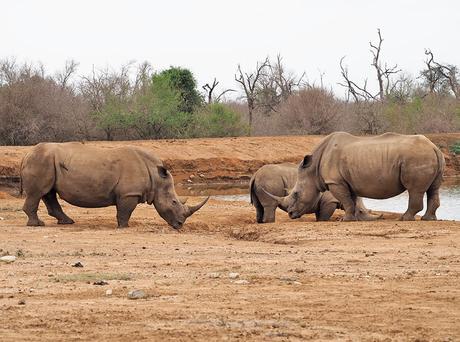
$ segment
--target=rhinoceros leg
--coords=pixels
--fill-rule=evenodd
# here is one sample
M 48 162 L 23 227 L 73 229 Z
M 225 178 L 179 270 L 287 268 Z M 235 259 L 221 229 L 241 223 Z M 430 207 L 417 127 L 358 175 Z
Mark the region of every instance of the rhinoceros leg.
M 356 197 L 351 194 L 349 189 L 347 185 L 337 184 L 330 184 L 329 189 L 333 196 L 342 204 L 345 211 L 345 216 L 343 217 L 343 221 L 356 221 L 357 219 L 355 215 L 355 205 Z
M 271 223 L 275 222 L 275 212 L 277 207 L 275 206 L 266 206 L 264 207 L 263 218 L 263 223 Z
M 56 191 L 52 190 L 41 198 L 43 199 L 43 200 L 47 208 L 48 212 L 49 215 L 56 218 L 58 220 L 58 224 L 72 224 L 75 222 L 63 212 L 62 208 L 59 203 L 56 196 Z
M 332 202 L 322 203 L 321 201 L 319 211 L 315 212 L 316 220 L 319 221 L 327 221 L 330 219 L 334 212 L 337 208 L 337 204 L 336 202 Z
M 28 217 L 27 226 L 44 226 L 44 222 L 38 218 L 37 212 L 41 196 L 28 193 L 25 202 L 23 206 L 23 210 L 26 214 Z
M 124 228 L 128 227 L 128 223 L 132 213 L 136 207 L 139 202 L 139 198 L 136 196 L 131 196 L 129 197 L 123 197 L 118 199 L 116 205 L 117 210 L 117 214 L 118 228 Z
M 436 213 L 437 208 L 440 206 L 439 192 L 439 188 L 441 184 L 441 181 L 437 182 L 435 181 L 430 187 L 427 192 L 427 209 L 425 214 L 423 215 L 422 220 L 437 220 Z
M 400 220 L 405 221 L 411 221 L 415 220 L 415 215 L 420 211 L 423 209 L 423 200 L 424 192 L 413 191 L 409 191 L 409 203 L 407 211 L 403 214 Z

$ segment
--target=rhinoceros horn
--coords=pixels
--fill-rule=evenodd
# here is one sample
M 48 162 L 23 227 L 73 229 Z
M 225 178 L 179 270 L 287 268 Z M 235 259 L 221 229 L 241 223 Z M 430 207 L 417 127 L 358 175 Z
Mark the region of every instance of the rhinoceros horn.
M 198 210 L 209 200 L 209 195 L 207 198 L 197 205 L 193 206 L 185 206 L 187 207 L 186 216 L 187 217 L 191 216 L 194 213 Z
M 282 197 L 276 196 L 268 192 L 264 189 L 262 188 L 265 194 L 277 202 L 281 210 L 287 211 L 287 209 L 289 205 L 288 200 L 288 196 Z

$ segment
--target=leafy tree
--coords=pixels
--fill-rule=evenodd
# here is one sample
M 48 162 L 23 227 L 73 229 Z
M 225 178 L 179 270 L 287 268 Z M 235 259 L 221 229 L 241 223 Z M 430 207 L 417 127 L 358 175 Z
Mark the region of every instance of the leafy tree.
M 202 105 L 203 100 L 198 90 L 195 78 L 190 70 L 178 67 L 170 67 L 169 69 L 165 70 L 154 76 L 154 79 L 163 79 L 167 80 L 172 88 L 176 90 L 180 94 L 180 98 L 179 111 L 188 113 L 192 113 L 196 108 Z

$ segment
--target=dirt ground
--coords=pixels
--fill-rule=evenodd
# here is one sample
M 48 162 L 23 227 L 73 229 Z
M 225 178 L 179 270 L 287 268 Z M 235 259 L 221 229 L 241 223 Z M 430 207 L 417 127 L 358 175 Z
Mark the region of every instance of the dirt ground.
M 58 226 L 41 204 L 39 214 L 46 224 L 43 228 L 25 227 L 26 217 L 21 210 L 23 199 L 11 196 L 17 192 L 14 188 L 4 187 L 0 189 L 0 255 L 17 255 L 16 261 L 8 264 L 0 261 L 0 341 L 85 340 L 110 341 L 139 340 L 268 340 L 417 341 L 460 341 L 460 221 L 400 222 L 396 214 L 388 213 L 378 222 L 339 222 L 342 212 L 338 210 L 330 222 L 314 222 L 313 215 L 291 221 L 284 212 L 278 212 L 276 224 L 255 224 L 255 210 L 246 202 L 212 199 L 186 222 L 184 228 L 178 232 L 169 227 L 150 206 L 141 205 L 135 210 L 128 229 L 116 229 L 115 208 L 85 209 L 62 203 L 65 210 L 77 223 L 70 226 Z M 322 137 L 267 137 L 263 138 L 207 139 L 152 142 L 128 142 L 156 150 L 172 169 L 176 180 L 185 191 L 189 186 L 220 181 L 243 182 L 263 163 L 299 160 Z M 14 176 L 27 147 L 0 147 L 0 176 Z M 460 140 L 460 134 L 429 136 L 445 149 L 452 140 Z M 127 299 L 128 291 L 142 289 L 148 297 L 136 300 Z M 455 174 L 460 160 L 447 154 L 450 174 Z M 123 142 L 94 143 L 109 148 Z M 189 203 L 196 203 L 202 198 L 190 196 Z M 79 261 L 84 267 L 72 267 Z M 107 284 L 97 285 L 103 279 Z

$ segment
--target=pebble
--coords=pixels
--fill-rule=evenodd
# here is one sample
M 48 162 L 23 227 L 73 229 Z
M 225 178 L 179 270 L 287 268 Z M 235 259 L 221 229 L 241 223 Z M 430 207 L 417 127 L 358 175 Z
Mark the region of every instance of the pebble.
M 111 296 L 113 292 L 113 290 L 111 289 L 107 289 L 105 293 L 106 296 Z
M 4 218 L 2 217 L 0 217 L 0 220 L 4 220 Z
M 8 263 L 11 263 L 15 261 L 16 260 L 16 256 L 8 255 L 6 256 L 0 257 L 0 261 Z
M 106 281 L 104 280 L 100 280 L 95 282 L 94 281 L 93 285 L 97 285 L 102 286 L 110 284 Z
M 294 277 L 285 276 L 281 276 L 280 278 L 279 276 L 279 280 L 289 282 L 293 282 L 298 280 Z
M 27 302 L 23 299 L 22 299 L 18 301 L 18 305 L 25 305 L 26 303 Z
M 220 273 L 216 272 L 212 272 L 214 273 L 209 273 L 208 276 L 210 278 L 220 278 Z
M 231 279 L 235 279 L 239 278 L 240 274 L 235 272 L 232 272 L 228 274 L 228 277 Z
M 128 292 L 128 299 L 136 300 L 137 299 L 142 299 L 147 298 L 147 294 L 142 290 L 132 290 Z
M 72 267 L 81 267 L 79 268 L 84 267 L 82 263 L 79 261 L 77 262 L 73 264 L 72 263 Z
M 235 284 L 240 285 L 246 285 L 250 283 L 248 280 L 242 279 L 241 280 L 237 280 L 233 283 Z

